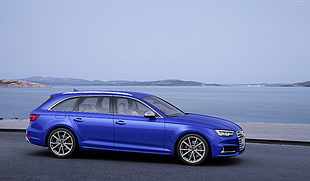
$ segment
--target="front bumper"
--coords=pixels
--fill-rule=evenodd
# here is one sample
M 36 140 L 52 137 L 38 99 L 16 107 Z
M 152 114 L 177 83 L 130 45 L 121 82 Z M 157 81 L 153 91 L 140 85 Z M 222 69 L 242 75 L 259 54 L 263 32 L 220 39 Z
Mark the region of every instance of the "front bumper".
M 221 137 L 215 141 L 214 147 L 212 149 L 212 156 L 213 158 L 222 157 L 227 157 L 236 156 L 244 152 L 245 150 L 245 135 L 243 130 L 237 130 L 234 135 L 229 137 Z

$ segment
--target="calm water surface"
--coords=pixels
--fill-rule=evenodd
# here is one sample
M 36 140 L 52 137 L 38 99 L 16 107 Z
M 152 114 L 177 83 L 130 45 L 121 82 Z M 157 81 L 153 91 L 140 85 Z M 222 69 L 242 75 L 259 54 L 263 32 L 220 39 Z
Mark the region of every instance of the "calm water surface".
M 282 123 L 301 123 L 310 124 L 310 88 L 300 88 L 242 87 L 147 87 L 139 86 L 121 87 L 91 86 L 71 87 L 34 88 L 0 88 L 0 118 L 12 118 L 16 117 L 20 119 L 28 118 L 29 113 L 49 97 L 51 94 L 60 92 L 71 91 L 75 88 L 81 90 L 129 90 L 150 93 L 161 97 L 174 104 L 186 112 L 199 113 L 223 118 L 238 122 L 259 122 Z

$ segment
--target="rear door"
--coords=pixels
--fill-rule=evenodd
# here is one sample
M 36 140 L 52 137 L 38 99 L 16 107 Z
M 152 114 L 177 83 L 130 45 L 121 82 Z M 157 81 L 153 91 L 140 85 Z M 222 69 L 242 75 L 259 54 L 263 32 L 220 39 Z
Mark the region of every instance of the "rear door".
M 91 96 L 82 98 L 81 99 L 75 108 L 74 112 L 70 112 L 70 119 L 72 123 L 77 129 L 78 134 L 80 139 L 80 146 L 86 148 L 108 148 L 108 149 L 113 147 L 113 114 L 111 106 L 111 97 L 107 96 Z

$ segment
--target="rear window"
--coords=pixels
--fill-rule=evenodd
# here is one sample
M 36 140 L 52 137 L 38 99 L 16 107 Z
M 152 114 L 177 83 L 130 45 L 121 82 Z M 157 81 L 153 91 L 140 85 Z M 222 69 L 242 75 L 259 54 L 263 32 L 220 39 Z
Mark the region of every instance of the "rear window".
M 48 102 L 55 97 L 50 96 L 49 99 L 48 99 L 36 108 L 37 109 L 38 109 L 42 106 Z

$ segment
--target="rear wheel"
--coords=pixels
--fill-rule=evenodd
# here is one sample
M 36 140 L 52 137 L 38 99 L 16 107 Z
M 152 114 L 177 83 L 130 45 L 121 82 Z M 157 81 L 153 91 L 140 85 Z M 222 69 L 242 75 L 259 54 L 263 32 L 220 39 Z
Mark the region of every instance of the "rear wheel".
M 180 160 L 186 164 L 191 165 L 198 165 L 205 161 L 208 155 L 209 151 L 208 145 L 204 138 L 201 136 L 197 134 L 190 134 L 183 136 L 179 141 L 177 147 L 177 153 Z
M 48 147 L 50 151 L 55 157 L 64 158 L 71 157 L 74 152 L 76 148 L 77 142 L 72 132 L 69 130 L 65 128 L 57 128 L 49 134 L 48 141 Z

